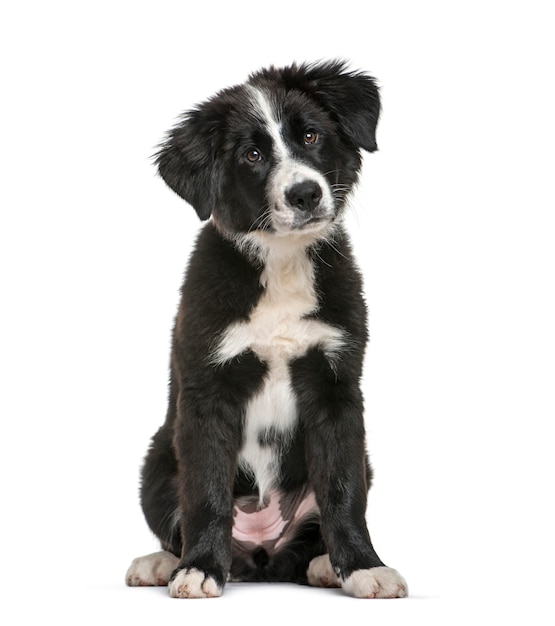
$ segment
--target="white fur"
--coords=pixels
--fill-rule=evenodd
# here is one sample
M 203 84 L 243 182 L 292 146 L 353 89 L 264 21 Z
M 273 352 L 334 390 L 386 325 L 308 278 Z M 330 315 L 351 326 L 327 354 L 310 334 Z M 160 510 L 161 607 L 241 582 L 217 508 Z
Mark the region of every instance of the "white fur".
M 317 182 L 322 192 L 318 213 L 322 219 L 331 219 L 334 214 L 334 203 L 328 183 L 320 173 L 309 167 L 292 159 L 287 159 L 280 163 L 270 178 L 267 193 L 270 204 L 276 208 L 271 214 L 272 225 L 278 233 L 287 233 L 295 227 L 295 220 L 298 213 L 288 205 L 285 198 L 285 191 L 294 185 L 308 180 Z
M 335 572 L 331 564 L 328 553 L 314 558 L 310 561 L 307 572 L 308 585 L 322 587 L 341 587 L 341 581 Z
M 261 503 L 265 494 L 278 480 L 278 463 L 273 446 L 259 446 L 259 434 L 270 428 L 277 430 L 286 435 L 293 430 L 297 417 L 296 401 L 291 384 L 288 364 L 294 359 L 303 356 L 310 347 L 320 346 L 332 364 L 344 342 L 343 330 L 305 317 L 317 310 L 318 302 L 314 286 L 314 267 L 306 252 L 306 242 L 298 238 L 253 233 L 249 237 L 258 247 L 258 252 L 266 264 L 260 278 L 264 291 L 248 320 L 231 324 L 223 334 L 212 358 L 215 364 L 222 365 L 249 349 L 268 366 L 268 373 L 261 389 L 248 403 L 246 411 L 244 441 L 239 463 L 252 472 L 259 488 Z
M 296 421 L 296 403 L 290 384 L 286 363 L 281 360 L 270 366 L 269 374 L 261 391 L 250 400 L 247 406 L 244 435 L 244 441 L 239 460 L 241 465 L 248 471 L 253 473 L 259 489 L 261 504 L 267 493 L 277 480 L 279 468 L 279 462 L 275 449 L 271 446 L 260 446 L 259 441 L 259 434 L 271 427 L 285 434 L 290 433 Z
M 290 152 L 283 138 L 281 123 L 278 121 L 276 113 L 271 105 L 270 101 L 266 96 L 263 91 L 255 87 L 248 85 L 255 111 L 260 117 L 273 141 L 274 156 L 279 160 L 284 160 L 290 157 Z
M 174 554 L 166 551 L 161 551 L 137 558 L 133 560 L 126 574 L 126 583 L 130 586 L 163 586 L 167 585 L 173 572 L 177 567 L 179 560 Z
M 218 597 L 222 595 L 222 589 L 212 577 L 208 576 L 202 571 L 195 568 L 185 569 L 178 572 L 175 578 L 170 582 L 168 591 L 170 596 L 176 598 L 203 598 Z
M 342 586 L 345 592 L 349 595 L 360 598 L 400 598 L 408 596 L 408 588 L 404 579 L 395 569 L 383 566 L 369 569 L 356 570 L 347 578 L 343 582 Z

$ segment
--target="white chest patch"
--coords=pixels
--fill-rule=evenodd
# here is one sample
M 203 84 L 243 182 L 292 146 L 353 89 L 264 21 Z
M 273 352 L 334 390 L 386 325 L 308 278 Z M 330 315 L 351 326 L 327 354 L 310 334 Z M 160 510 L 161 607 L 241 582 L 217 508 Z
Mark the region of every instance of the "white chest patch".
M 294 359 L 302 356 L 311 348 L 319 345 L 332 364 L 334 357 L 344 344 L 343 330 L 317 320 L 305 318 L 317 310 L 318 303 L 314 286 L 314 267 L 303 246 L 296 250 L 287 249 L 291 246 L 285 241 L 268 249 L 265 260 L 265 267 L 260 280 L 265 289 L 248 320 L 235 323 L 229 326 L 223 335 L 212 359 L 215 364 L 222 365 L 249 349 L 269 367 L 262 389 L 248 401 L 244 431 L 244 441 L 239 460 L 242 466 L 252 473 L 259 489 L 260 501 L 264 500 L 264 495 L 276 482 L 279 477 L 279 460 L 276 449 L 270 445 L 261 445 L 260 436 L 270 429 L 285 436 L 293 431 L 297 417 L 296 399 L 291 386 L 289 364 Z

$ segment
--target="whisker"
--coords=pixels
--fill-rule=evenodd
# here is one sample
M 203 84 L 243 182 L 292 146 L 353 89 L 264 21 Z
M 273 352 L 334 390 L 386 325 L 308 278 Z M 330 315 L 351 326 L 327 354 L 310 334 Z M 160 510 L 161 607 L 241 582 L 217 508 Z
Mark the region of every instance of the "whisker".
M 326 239 L 326 243 L 340 256 L 345 259 L 347 259 L 347 258 L 340 250 L 337 246 L 335 241 L 333 237 L 335 233 L 332 231 Z
M 323 259 L 321 255 L 318 253 L 317 249 L 314 249 L 313 253 L 323 264 L 331 268 L 333 267 L 333 266 Z
M 333 174 L 337 174 L 342 171 L 340 170 L 342 169 L 333 169 L 335 170 L 330 170 L 326 172 L 324 172 L 324 176 L 330 175 Z
M 260 228 L 264 228 L 270 223 L 271 219 L 271 205 L 267 205 L 262 207 L 262 211 L 260 215 L 255 219 L 253 223 L 249 229 L 249 233 Z

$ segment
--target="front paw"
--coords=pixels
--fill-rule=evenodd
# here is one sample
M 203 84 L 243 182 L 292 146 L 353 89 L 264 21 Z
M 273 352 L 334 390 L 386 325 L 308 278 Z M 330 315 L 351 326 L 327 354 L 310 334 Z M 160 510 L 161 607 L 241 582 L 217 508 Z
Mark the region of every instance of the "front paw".
M 408 588 L 406 583 L 402 576 L 393 568 L 383 566 L 369 569 L 356 570 L 348 577 L 343 582 L 342 586 L 345 592 L 349 595 L 360 598 L 402 598 L 408 596 Z
M 214 578 L 195 568 L 185 568 L 176 572 L 168 585 L 169 595 L 175 598 L 209 598 L 218 597 L 222 595 L 223 588 L 219 585 Z

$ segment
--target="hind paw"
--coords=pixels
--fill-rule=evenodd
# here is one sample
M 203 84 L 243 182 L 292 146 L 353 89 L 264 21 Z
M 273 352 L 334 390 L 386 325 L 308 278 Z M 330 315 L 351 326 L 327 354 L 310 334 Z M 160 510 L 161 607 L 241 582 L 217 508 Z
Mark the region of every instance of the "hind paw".
M 133 559 L 126 575 L 126 583 L 130 586 L 163 586 L 167 585 L 179 561 L 178 557 L 171 553 L 166 551 L 162 551 Z
M 322 587 L 341 587 L 341 581 L 333 569 L 328 554 L 325 554 L 314 558 L 310 561 L 307 572 L 308 585 Z

